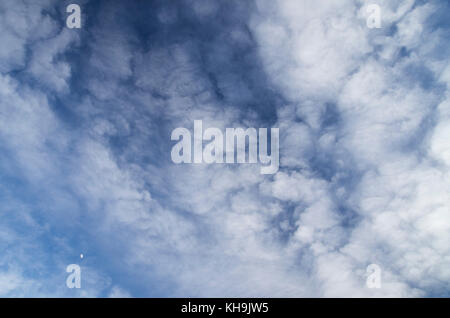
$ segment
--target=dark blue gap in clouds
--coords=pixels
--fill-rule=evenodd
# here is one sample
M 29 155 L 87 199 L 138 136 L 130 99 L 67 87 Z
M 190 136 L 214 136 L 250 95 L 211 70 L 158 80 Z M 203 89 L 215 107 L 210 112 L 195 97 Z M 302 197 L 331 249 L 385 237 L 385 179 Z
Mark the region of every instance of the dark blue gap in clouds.
M 100 6 L 107 6 L 108 10 L 98 10 L 98 19 L 92 18 L 91 21 L 98 20 L 100 25 L 105 14 L 112 14 L 120 29 L 133 33 L 128 36 L 138 52 L 150 51 L 183 43 L 190 57 L 196 64 L 196 73 L 209 83 L 213 94 L 222 107 L 233 107 L 239 110 L 243 119 L 250 112 L 257 112 L 256 118 L 251 114 L 249 120 L 255 122 L 254 127 L 271 127 L 276 120 L 276 107 L 282 103 L 282 98 L 271 86 L 263 71 L 252 36 L 245 23 L 252 8 L 252 2 L 247 3 L 224 1 L 220 2 L 220 8 L 216 15 L 210 18 L 198 19 L 193 11 L 192 4 L 177 2 L 177 6 L 165 1 L 147 2 L 142 1 L 112 2 L 101 2 Z M 168 155 L 172 146 L 170 139 L 171 130 L 179 125 L 162 111 L 149 114 L 146 110 L 155 106 L 150 103 L 133 103 L 133 92 L 139 93 L 135 87 L 124 84 L 125 96 L 121 96 L 120 102 L 126 105 L 127 101 L 131 102 L 127 119 L 130 125 L 131 134 L 112 136 L 110 141 L 111 149 L 118 158 L 141 165 L 151 164 L 158 166 L 171 165 Z M 98 75 L 85 58 L 85 64 L 80 65 L 80 83 L 88 83 L 89 77 Z M 151 136 L 144 136 L 135 123 L 138 118 L 147 120 L 150 126 L 158 126 L 156 133 Z M 164 25 L 158 21 L 158 14 L 165 9 L 175 10 L 177 19 L 172 24 Z M 105 118 L 110 118 L 117 112 L 124 116 L 123 109 L 113 107 L 114 101 L 104 102 L 104 108 L 98 109 Z M 248 41 L 237 45 L 233 44 L 229 37 L 230 32 L 238 27 L 248 35 Z M 128 145 L 137 143 L 144 149 L 152 150 L 150 155 L 148 151 L 126 154 L 130 151 Z M 165 104 L 166 97 L 160 96 L 160 103 Z M 246 94 L 238 94 L 243 88 Z M 97 26 L 95 23 L 91 27 L 94 31 Z M 84 41 L 94 46 L 95 42 Z M 79 101 L 81 96 L 75 96 Z M 151 72 L 147 76 L 154 76 Z

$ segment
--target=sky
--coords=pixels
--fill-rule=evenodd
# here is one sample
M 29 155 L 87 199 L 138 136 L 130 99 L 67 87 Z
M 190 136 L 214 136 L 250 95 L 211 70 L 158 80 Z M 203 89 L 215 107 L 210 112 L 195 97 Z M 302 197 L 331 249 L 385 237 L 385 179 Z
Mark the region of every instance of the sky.
M 101 0 L 1 0 L 0 11 L 0 297 L 449 297 L 450 289 L 450 2 L 445 0 L 426 1 L 410 0 L 179 0 L 175 1 Z M 175 164 L 169 155 L 175 143 L 170 137 L 175 127 L 193 128 L 194 120 L 202 120 L 204 127 L 250 127 L 279 128 L 280 169 L 274 174 L 261 174 L 258 164 Z M 81 7 L 81 29 L 66 27 L 66 7 L 73 2 Z M 78 264 L 81 269 L 81 288 L 66 287 L 67 265 Z M 381 28 L 368 28 L 366 7 L 373 3 L 380 7 Z M 375 263 L 381 270 L 381 288 L 368 288 L 366 268 Z

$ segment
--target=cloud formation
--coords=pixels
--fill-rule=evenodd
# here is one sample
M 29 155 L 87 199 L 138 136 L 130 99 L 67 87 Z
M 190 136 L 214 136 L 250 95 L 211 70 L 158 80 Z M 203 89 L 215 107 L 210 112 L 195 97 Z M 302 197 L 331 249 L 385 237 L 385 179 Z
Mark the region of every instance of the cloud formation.
M 366 1 L 183 1 L 172 3 L 164 1 L 82 1 L 83 23 L 82 29 L 65 28 L 65 2 L 50 1 L 3 1 L 0 10 L 2 24 L 0 59 L 0 161 L 1 214 L 0 231 L 0 296 L 55 296 L 74 297 L 181 296 L 236 297 L 449 296 L 450 268 L 450 145 L 447 137 L 450 125 L 448 42 L 448 4 L 437 1 L 377 1 L 381 8 L 382 29 L 369 29 L 366 25 Z M 260 175 L 258 165 L 176 165 L 170 161 L 170 132 L 177 127 L 191 128 L 195 119 L 202 120 L 204 127 L 280 127 L 280 171 L 274 175 Z M 82 268 L 82 288 L 76 291 L 65 287 L 66 265 L 77 262 Z M 366 288 L 366 267 L 375 262 L 382 270 L 382 289 Z

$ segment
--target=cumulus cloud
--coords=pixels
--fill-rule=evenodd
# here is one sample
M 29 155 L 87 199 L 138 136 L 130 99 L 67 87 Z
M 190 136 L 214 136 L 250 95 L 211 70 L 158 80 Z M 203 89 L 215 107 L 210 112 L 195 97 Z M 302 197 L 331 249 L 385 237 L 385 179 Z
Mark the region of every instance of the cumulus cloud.
M 64 28 L 65 6 L 51 1 L 1 3 L 4 45 L 0 50 L 0 147 L 7 156 L 0 160 L 2 198 L 0 247 L 6 251 L 0 263 L 0 295 L 125 297 L 132 296 L 326 296 L 440 296 L 448 294 L 449 270 L 449 148 L 447 135 L 450 117 L 448 57 L 440 53 L 448 47 L 446 19 L 437 13 L 449 7 L 440 2 L 377 1 L 382 9 L 382 29 L 368 29 L 364 1 L 250 1 L 184 1 L 174 4 L 162 2 L 82 2 L 84 22 L 81 30 Z M 260 175 L 258 165 L 176 165 L 170 161 L 170 133 L 176 126 L 191 129 L 196 118 L 206 127 L 280 127 L 280 171 L 274 175 Z M 78 262 L 82 269 L 82 290 L 71 290 L 65 287 L 65 265 Z M 382 289 L 368 289 L 365 284 L 367 264 L 376 263 L 382 268 Z
M 379 2 L 382 9 L 383 29 L 379 31 L 365 28 L 365 19 L 346 21 L 343 28 L 339 21 L 335 26 L 336 12 L 364 12 L 362 3 L 309 4 L 317 10 L 300 10 L 304 2 L 288 1 L 275 4 L 259 0 L 260 13 L 253 21 L 255 31 L 262 44 L 262 57 L 273 80 L 297 110 L 288 110 L 311 127 L 313 143 L 322 152 L 333 152 L 327 157 L 337 169 L 331 173 L 328 186 L 335 191 L 330 195 L 334 202 L 344 208 L 343 213 L 355 213 L 358 222 L 337 232 L 334 241 L 346 235 L 336 251 L 326 251 L 333 244 L 328 241 L 318 249 L 319 239 L 313 240 L 314 231 L 307 226 L 299 226 L 296 238 L 309 242 L 316 256 L 318 279 L 325 284 L 324 295 L 368 295 L 368 290 L 351 282 L 357 278 L 357 268 L 370 263 L 378 263 L 389 277 L 388 284 L 374 295 L 408 296 L 445 293 L 448 285 L 448 249 L 442 241 L 448 241 L 448 187 L 444 180 L 448 178 L 448 169 L 435 163 L 432 157 L 445 157 L 444 146 L 437 140 L 446 126 L 436 114 L 437 105 L 445 99 L 444 88 L 437 83 L 440 76 L 431 65 L 446 64 L 445 58 L 435 56 L 441 44 L 434 40 L 443 31 L 430 28 L 427 23 L 440 8 L 438 3 L 418 4 L 411 2 Z M 317 130 L 319 119 L 325 117 L 322 104 L 333 103 L 334 123 L 326 129 Z M 297 196 L 295 187 L 290 180 L 280 192 L 287 199 Z M 323 225 L 333 218 L 321 215 L 315 203 L 310 208 Z M 312 116 L 311 104 L 316 105 L 318 115 Z M 308 187 L 308 183 L 298 181 L 297 188 Z M 299 125 L 295 122 L 290 125 L 284 123 L 290 130 Z M 307 215 L 304 211 L 298 218 L 302 219 Z M 320 143 L 325 136 L 329 142 Z M 299 18 L 298 11 L 307 17 Z M 333 211 L 332 207 L 326 207 L 327 212 Z M 342 221 L 333 227 L 343 226 Z M 304 142 L 299 141 L 299 150 Z M 269 21 L 268 16 L 277 17 Z M 279 42 L 270 40 L 277 37 Z M 311 165 L 304 167 L 307 172 Z

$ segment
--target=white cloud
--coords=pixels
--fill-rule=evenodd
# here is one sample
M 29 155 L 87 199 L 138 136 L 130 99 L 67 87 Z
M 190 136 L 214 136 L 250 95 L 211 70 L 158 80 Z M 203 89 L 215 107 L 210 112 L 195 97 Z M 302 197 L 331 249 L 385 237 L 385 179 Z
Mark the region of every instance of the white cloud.
M 412 66 L 425 62 L 432 66 L 432 48 L 422 41 L 424 34 L 434 37 L 426 28 L 425 20 L 436 8 L 431 4 L 412 6 L 412 2 L 381 2 L 383 27 L 387 29 L 394 23 L 399 30 L 391 37 L 384 31 L 376 33 L 366 26 L 358 3 L 311 3 L 306 11 L 300 9 L 304 2 L 290 1 L 276 2 L 258 1 L 259 14 L 255 15 L 252 25 L 260 44 L 265 67 L 274 82 L 295 106 L 304 110 L 293 113 L 314 128 L 319 126 L 321 111 L 315 117 L 311 116 L 311 99 L 319 108 L 323 103 L 332 102 L 337 104 L 338 126 L 327 134 L 328 141 L 321 150 L 331 150 L 342 171 L 325 188 L 333 189 L 348 171 L 361 174 L 363 178 L 352 187 L 342 184 L 336 196 L 357 214 L 359 219 L 354 228 L 340 228 L 337 224 L 341 218 L 333 205 L 322 205 L 314 202 L 333 199 L 332 192 L 316 190 L 308 179 L 287 177 L 281 171 L 275 179 L 273 193 L 280 199 L 299 200 L 309 192 L 318 195 L 299 216 L 299 227 L 294 237 L 302 245 L 309 244 L 316 257 L 317 279 L 324 285 L 323 296 L 355 296 L 359 295 L 408 296 L 421 295 L 448 280 L 449 251 L 443 241 L 448 241 L 449 171 L 447 167 L 436 168 L 428 158 L 426 142 L 416 141 L 426 128 L 430 134 L 430 155 L 447 163 L 445 136 L 448 118 L 441 116 L 435 128 L 425 126 L 441 96 L 420 86 L 419 79 L 407 78 L 406 70 Z M 361 282 L 365 276 L 356 274 L 370 263 L 378 263 L 384 271 L 384 287 L 375 293 L 370 293 Z M 336 12 L 354 12 L 359 10 L 361 15 L 359 20 L 334 21 Z M 300 150 L 305 142 L 302 137 L 316 145 L 316 135 L 305 132 L 297 137 Z M 287 115 L 282 117 L 286 135 L 297 130 L 298 124 L 286 122 Z M 401 46 L 414 51 L 407 57 L 397 61 Z M 317 236 L 321 227 L 331 227 L 333 235 Z M 309 166 L 297 158 L 297 163 L 288 167 L 301 167 L 306 174 Z M 373 44 L 380 45 L 383 59 L 376 58 Z M 278 111 L 282 115 L 290 108 L 285 107 Z M 287 157 L 294 147 L 292 142 Z M 293 158 L 305 157 L 294 154 Z M 332 247 L 339 248 L 339 254 Z
M 441 84 L 448 86 L 448 68 L 435 54 L 441 34 L 426 27 L 427 17 L 436 9 L 433 4 L 412 6 L 413 1 L 381 1 L 383 30 L 367 29 L 361 1 L 282 1 L 257 1 L 256 11 L 250 12 L 250 32 L 234 24 L 229 33 L 230 41 L 244 47 L 252 36 L 270 87 L 282 95 L 283 102 L 276 102 L 277 122 L 272 124 L 281 131 L 281 170 L 274 176 L 261 176 L 256 165 L 173 165 L 163 156 L 171 146 L 168 131 L 173 125 L 189 127 L 195 119 L 202 119 L 205 127 L 237 127 L 259 122 L 257 111 L 238 108 L 254 98 L 251 85 L 226 70 L 214 77 L 205 65 L 204 52 L 196 48 L 196 39 L 177 40 L 173 45 L 150 45 L 145 50 L 136 46 L 137 38 L 129 35 L 130 28 L 121 29 L 114 18 L 121 8 L 108 4 L 100 22 L 92 25 L 88 57 L 79 71 L 85 70 L 87 94 L 80 97 L 81 103 L 73 106 L 81 127 L 75 133 L 53 112 L 50 95 L 69 93 L 73 65 L 60 58 L 78 42 L 76 33 L 60 30 L 48 16 L 26 4 L 17 4 L 1 21 L 19 20 L 15 25 L 5 26 L 4 40 L 9 45 L 0 49 L 0 99 L 0 138 L 13 159 L 1 165 L 24 179 L 35 189 L 44 189 L 44 203 L 56 203 L 42 214 L 48 227 L 75 228 L 92 234 L 94 246 L 108 264 L 103 269 L 86 264 L 86 291 L 42 288 L 44 278 L 50 286 L 57 286 L 65 278 L 54 273 L 31 279 L 22 273 L 31 259 L 22 257 L 16 271 L 0 271 L 0 293 L 7 295 L 30 294 L 125 297 L 133 295 L 132 286 L 123 286 L 107 273 L 110 267 L 134 277 L 149 294 L 165 293 L 176 296 L 422 296 L 444 288 L 450 278 L 449 227 L 450 185 L 448 132 L 449 114 L 448 93 L 428 88 L 419 75 L 407 71 L 425 66 Z M 372 263 L 382 266 L 382 288 L 378 291 L 365 288 L 365 268 Z M 202 22 L 213 17 L 221 8 L 202 1 L 194 5 L 193 12 Z M 42 85 L 36 88 L 4 73 L 22 68 Z M 208 47 L 226 67 L 232 51 L 221 43 Z M 45 232 L 25 203 L 21 216 L 28 226 Z M 182 13 L 158 15 L 168 29 L 175 19 L 182 19 Z M 64 255 L 74 253 L 72 245 L 61 238 Z M 15 241 L 16 229 L 10 229 L 0 240 Z M 66 256 L 56 257 L 55 264 L 63 269 Z M 19 12 L 29 12 L 30 20 L 17 19 Z M 11 210 L 19 210 L 16 200 L 9 199 Z M 34 48 L 29 61 L 25 61 L 27 48 Z M 392 35 L 388 30 L 393 24 L 399 29 Z M 36 249 L 44 257 L 50 257 L 44 249 Z M 30 32 L 39 25 L 39 33 Z

